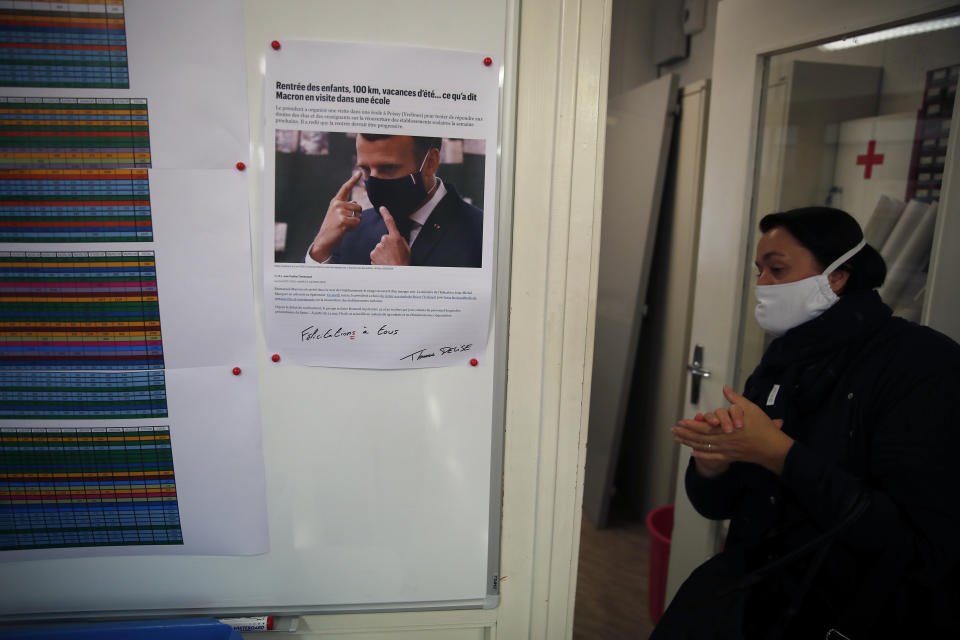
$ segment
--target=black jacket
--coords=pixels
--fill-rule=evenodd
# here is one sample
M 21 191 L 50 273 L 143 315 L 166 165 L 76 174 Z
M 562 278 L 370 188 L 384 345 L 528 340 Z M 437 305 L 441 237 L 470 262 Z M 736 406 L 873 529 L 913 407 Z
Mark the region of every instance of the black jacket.
M 736 462 L 726 474 L 711 480 L 699 476 L 691 462 L 686 475 L 686 490 L 696 510 L 710 519 L 732 519 L 722 562 L 753 585 L 741 582 L 745 637 L 823 638 L 829 628 L 836 627 L 852 638 L 892 638 L 953 637 L 960 629 L 960 433 L 960 345 L 930 329 L 893 317 L 875 292 L 843 296 L 829 311 L 774 340 L 746 384 L 744 394 L 774 418 L 784 419 L 784 431 L 795 439 L 780 477 L 756 465 Z M 790 554 L 810 543 L 809 550 Z
M 482 267 L 483 211 L 461 199 L 452 184 L 445 183 L 447 192 L 430 215 L 411 248 L 411 266 L 472 267 L 477 268 Z M 333 253 L 331 262 L 341 264 L 370 264 L 370 254 L 387 231 L 381 215 L 375 209 L 366 209 L 361 214 L 361 223 L 355 230 L 346 234 L 338 248 Z

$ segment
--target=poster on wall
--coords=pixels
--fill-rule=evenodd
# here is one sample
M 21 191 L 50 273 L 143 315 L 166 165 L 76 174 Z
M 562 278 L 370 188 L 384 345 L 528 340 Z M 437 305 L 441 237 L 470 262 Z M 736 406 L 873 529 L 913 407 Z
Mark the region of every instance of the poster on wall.
M 268 349 L 283 354 L 283 361 L 320 366 L 391 369 L 462 365 L 482 357 L 489 336 L 494 247 L 500 61 L 480 53 L 383 45 L 312 41 L 283 41 L 266 44 L 265 119 L 264 190 L 264 256 L 265 297 Z

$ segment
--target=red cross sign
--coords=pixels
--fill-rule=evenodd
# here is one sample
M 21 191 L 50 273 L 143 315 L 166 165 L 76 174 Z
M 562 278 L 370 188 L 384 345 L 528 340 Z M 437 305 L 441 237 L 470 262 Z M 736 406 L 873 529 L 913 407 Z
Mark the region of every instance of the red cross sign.
M 857 157 L 856 165 L 865 165 L 864 179 L 870 179 L 872 175 L 872 169 L 873 165 L 878 165 L 883 164 L 884 154 L 875 154 L 876 140 L 870 140 L 868 144 L 867 154 L 859 155 Z

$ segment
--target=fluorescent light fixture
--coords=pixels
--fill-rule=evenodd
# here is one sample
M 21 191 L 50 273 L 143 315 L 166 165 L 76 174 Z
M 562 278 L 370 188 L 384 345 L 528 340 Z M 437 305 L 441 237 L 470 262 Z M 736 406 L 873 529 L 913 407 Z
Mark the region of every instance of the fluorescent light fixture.
M 960 16 L 953 16 L 945 18 L 936 19 L 900 26 L 846 38 L 818 46 L 818 50 L 833 51 L 855 47 L 901 37 L 916 35 L 933 31 L 951 28 L 960 27 Z

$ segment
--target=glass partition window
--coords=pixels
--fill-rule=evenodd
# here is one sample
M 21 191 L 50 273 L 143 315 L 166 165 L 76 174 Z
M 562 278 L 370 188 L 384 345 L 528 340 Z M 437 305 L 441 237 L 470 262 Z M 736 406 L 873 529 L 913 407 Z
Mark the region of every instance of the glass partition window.
M 896 314 L 919 322 L 923 316 L 926 284 L 930 275 L 931 250 L 940 219 L 949 214 L 939 206 L 947 163 L 948 138 L 952 126 L 957 126 L 955 100 L 960 68 L 960 15 L 941 17 L 936 23 L 926 20 L 847 39 L 769 56 L 765 59 L 750 242 L 745 271 L 738 377 L 741 386 L 771 339 L 756 323 L 753 312 L 755 306 L 753 253 L 758 238 L 757 221 L 768 213 L 816 204 L 843 209 L 859 220 L 868 242 L 880 251 L 886 262 L 889 275 L 879 293 Z M 957 250 L 942 242 L 945 251 Z

